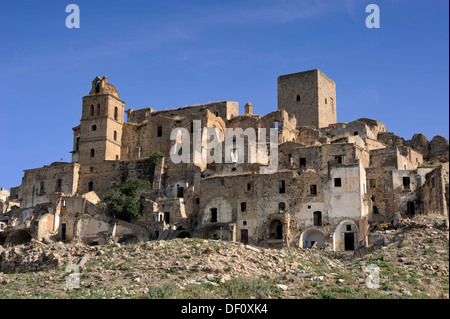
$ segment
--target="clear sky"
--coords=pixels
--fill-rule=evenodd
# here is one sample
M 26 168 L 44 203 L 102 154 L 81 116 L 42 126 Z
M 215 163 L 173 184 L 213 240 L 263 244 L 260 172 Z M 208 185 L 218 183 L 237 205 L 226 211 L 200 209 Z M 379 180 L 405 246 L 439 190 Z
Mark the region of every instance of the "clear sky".
M 422 1 L 404 0 L 262 0 L 220 1 L 216 0 L 138 1 L 99 0 L 41 1 L 1 0 L 0 7 L 0 186 L 7 188 L 20 185 L 24 169 L 36 168 L 61 160 L 70 162 L 73 139 L 72 128 L 78 125 L 81 117 L 82 97 L 88 94 L 94 77 L 107 75 L 129 108 L 137 109 L 151 107 L 159 110 L 226 100 L 239 101 L 241 113 L 246 102 L 252 102 L 255 114 L 264 115 L 277 109 L 277 76 L 318 68 L 335 81 L 337 92 L 337 116 L 339 122 L 348 122 L 363 117 L 381 120 L 389 130 L 409 140 L 414 133 L 423 132 L 430 140 L 436 135 L 449 136 L 449 0 Z M 368 29 L 365 24 L 366 16 L 365 8 L 370 2 L 380 6 L 380 29 Z M 80 29 L 68 29 L 65 24 L 66 16 L 65 8 L 72 2 L 80 7 Z

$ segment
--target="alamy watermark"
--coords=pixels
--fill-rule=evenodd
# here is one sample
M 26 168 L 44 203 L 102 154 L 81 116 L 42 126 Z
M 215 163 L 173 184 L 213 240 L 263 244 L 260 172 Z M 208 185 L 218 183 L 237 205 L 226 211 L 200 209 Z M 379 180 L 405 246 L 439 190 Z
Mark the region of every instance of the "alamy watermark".
M 278 168 L 278 129 L 274 128 L 269 128 L 269 143 L 267 143 L 267 131 L 264 127 L 259 129 L 249 128 L 244 130 L 241 128 L 226 128 L 224 133 L 217 128 L 210 127 L 201 129 L 201 120 L 194 120 L 192 128 L 192 154 L 191 151 L 191 135 L 187 129 L 183 128 L 177 128 L 173 129 L 170 135 L 170 139 L 175 142 L 170 151 L 170 159 L 174 164 L 183 163 L 193 163 L 199 165 L 202 163 L 222 163 L 224 158 L 224 163 L 244 163 L 245 153 L 244 143 L 246 138 L 248 149 L 248 164 L 258 163 L 265 166 L 259 168 L 261 174 L 272 174 L 276 172 Z
M 380 273 L 379 268 L 377 265 L 371 264 L 364 269 L 366 273 L 366 287 L 370 289 L 378 289 L 380 286 Z
M 66 27 L 70 29 L 73 28 L 80 28 L 80 10 L 78 5 L 74 4 L 68 4 L 65 9 L 66 13 L 70 13 L 67 17 L 65 21 Z
M 80 270 L 78 266 L 74 264 L 71 264 L 66 267 L 65 271 L 70 274 L 67 276 L 66 281 L 66 288 L 70 290 L 71 289 L 76 289 L 80 288 Z
M 370 4 L 366 6 L 366 13 L 370 13 L 366 18 L 365 25 L 366 23 L 366 27 L 370 29 L 375 28 L 380 28 L 380 10 L 378 5 L 374 4 Z

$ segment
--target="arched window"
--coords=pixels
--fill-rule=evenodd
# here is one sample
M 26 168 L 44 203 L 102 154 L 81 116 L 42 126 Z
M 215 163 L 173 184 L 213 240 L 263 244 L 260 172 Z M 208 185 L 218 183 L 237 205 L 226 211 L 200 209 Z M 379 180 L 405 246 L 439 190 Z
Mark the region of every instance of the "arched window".
M 119 108 L 115 107 L 114 114 L 114 119 L 117 120 L 118 120 L 118 109 Z
M 92 149 L 90 151 L 90 156 L 92 159 L 95 155 L 95 151 L 96 150 Z
M 325 98 L 325 104 L 327 104 L 327 98 Z
M 93 191 L 93 186 L 94 184 L 91 180 L 88 184 L 88 191 Z
M 116 140 L 117 142 L 117 130 L 116 132 L 115 130 L 113 135 L 115 135 L 113 137 L 115 142 Z
M 91 105 L 91 116 L 94 116 L 94 105 Z
M 284 202 L 280 202 L 279 205 L 279 210 L 285 210 L 286 208 L 286 204 Z
M 322 224 L 322 213 L 319 211 L 317 211 L 313 213 L 314 225 L 315 226 L 321 226 Z

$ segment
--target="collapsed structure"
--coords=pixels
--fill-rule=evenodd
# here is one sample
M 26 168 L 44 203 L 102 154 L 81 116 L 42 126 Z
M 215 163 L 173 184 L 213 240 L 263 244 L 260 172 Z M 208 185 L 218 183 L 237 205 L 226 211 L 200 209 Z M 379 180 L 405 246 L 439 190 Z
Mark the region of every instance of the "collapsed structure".
M 227 101 L 160 111 L 150 108 L 125 111 L 125 103 L 106 76 L 94 78 L 90 93 L 83 98 L 81 124 L 73 128 L 74 137 L 71 163 L 54 163 L 49 166 L 25 171 L 21 186 L 12 189 L 8 198 L 20 204 L 20 208 L 7 212 L 8 226 L 0 235 L 0 244 L 11 244 L 31 238 L 53 237 L 62 240 L 80 240 L 93 244 L 106 242 L 112 238 L 143 240 L 193 237 L 221 239 L 263 246 L 285 246 L 309 248 L 314 245 L 339 251 L 356 249 L 370 244 L 369 228 L 372 223 L 391 221 L 395 215 L 436 214 L 448 216 L 449 186 L 448 140 L 438 135 L 430 143 L 424 135 L 416 134 L 411 141 L 406 141 L 387 130 L 381 122 L 364 118 L 348 123 L 337 123 L 336 94 L 335 83 L 319 70 L 313 70 L 278 77 L 278 109 L 264 116 L 254 115 L 252 103 L 245 104 L 245 114 L 239 114 L 238 102 Z M 245 161 L 185 163 L 174 164 L 169 158 L 172 146 L 171 133 L 175 128 L 183 128 L 192 133 L 196 120 L 201 120 L 201 128 L 215 128 L 223 133 L 221 143 L 237 137 L 224 134 L 226 129 L 278 128 L 278 169 L 270 174 L 260 174 L 263 162 L 250 163 L 247 144 L 243 153 L 233 149 L 231 157 L 245 156 Z M 121 185 L 131 178 L 151 180 L 153 190 L 150 196 L 142 199 L 144 209 L 142 217 L 128 222 L 114 219 L 96 205 L 109 188 Z M 147 154 L 157 150 L 166 156 L 149 170 Z M 239 137 L 248 138 L 243 132 Z

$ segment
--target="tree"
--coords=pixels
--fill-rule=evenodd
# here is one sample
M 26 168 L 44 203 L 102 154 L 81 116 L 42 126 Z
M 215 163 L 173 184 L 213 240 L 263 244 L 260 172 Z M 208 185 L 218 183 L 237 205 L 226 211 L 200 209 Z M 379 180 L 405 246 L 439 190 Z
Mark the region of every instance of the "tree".
M 137 218 L 142 215 L 142 209 L 141 198 L 151 192 L 151 184 L 149 181 L 137 179 L 131 179 L 118 188 L 112 188 L 107 191 L 103 197 L 102 202 L 106 207 L 109 214 L 116 218 L 121 219 L 126 221 L 130 221 L 132 217 Z

